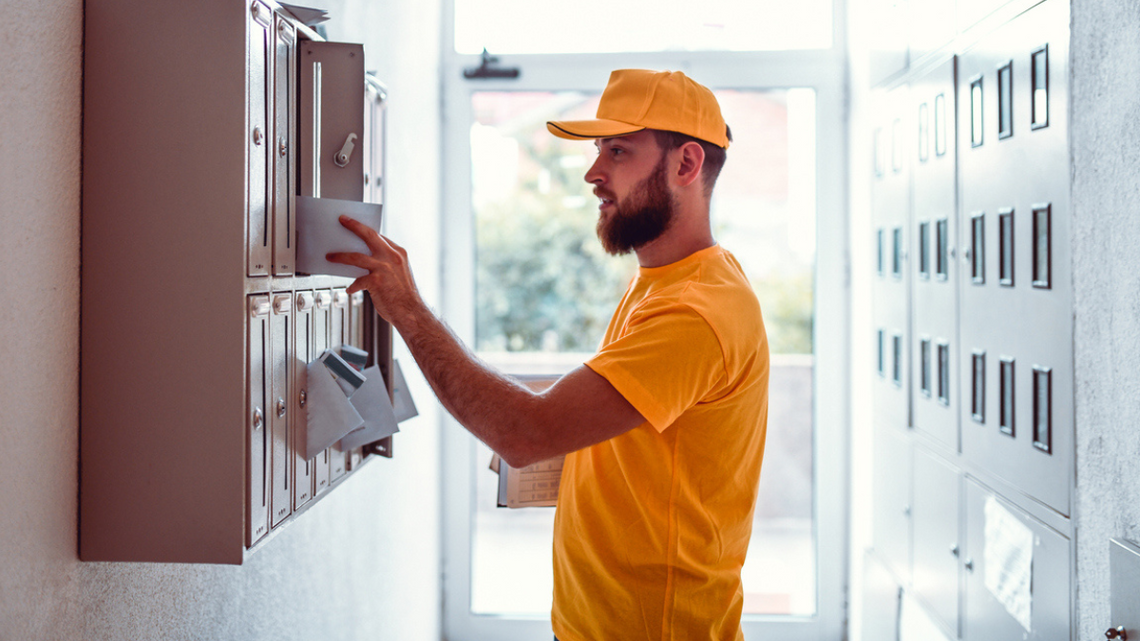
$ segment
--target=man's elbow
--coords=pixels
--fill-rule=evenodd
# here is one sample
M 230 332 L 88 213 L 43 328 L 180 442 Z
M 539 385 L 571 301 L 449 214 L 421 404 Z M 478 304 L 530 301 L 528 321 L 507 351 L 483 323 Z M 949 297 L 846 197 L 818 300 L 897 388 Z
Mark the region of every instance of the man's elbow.
M 520 469 L 541 461 L 549 457 L 544 457 L 533 448 L 516 446 L 505 448 L 498 452 L 501 458 L 511 467 L 516 469 Z

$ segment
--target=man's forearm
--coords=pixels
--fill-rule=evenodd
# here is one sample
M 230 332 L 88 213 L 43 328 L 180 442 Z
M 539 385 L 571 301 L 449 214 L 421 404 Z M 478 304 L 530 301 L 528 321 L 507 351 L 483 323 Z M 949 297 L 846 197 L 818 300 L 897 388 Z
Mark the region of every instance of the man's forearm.
M 443 322 L 421 303 L 397 322 L 397 328 L 425 377 L 446 409 L 466 428 L 512 465 L 533 460 L 551 447 L 550 435 L 541 434 L 543 424 L 538 418 L 540 403 L 537 395 L 512 379 L 491 368 L 471 353 Z

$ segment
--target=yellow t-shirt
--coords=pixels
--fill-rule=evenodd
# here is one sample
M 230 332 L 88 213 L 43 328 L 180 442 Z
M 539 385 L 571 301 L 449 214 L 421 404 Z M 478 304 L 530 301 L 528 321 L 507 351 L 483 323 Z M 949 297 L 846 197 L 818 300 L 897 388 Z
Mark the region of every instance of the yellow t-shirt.
M 555 519 L 553 631 L 561 641 L 739 640 L 743 598 L 740 575 L 750 536 L 766 432 L 769 367 L 768 345 L 759 304 L 737 260 L 727 251 L 715 245 L 667 266 L 639 270 L 612 319 L 599 352 L 585 365 L 604 376 L 648 421 L 625 434 L 566 456 Z

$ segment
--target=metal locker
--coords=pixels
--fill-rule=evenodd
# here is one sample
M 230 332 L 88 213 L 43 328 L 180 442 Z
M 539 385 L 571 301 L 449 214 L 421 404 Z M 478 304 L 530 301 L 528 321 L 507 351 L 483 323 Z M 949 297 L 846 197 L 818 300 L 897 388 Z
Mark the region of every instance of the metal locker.
M 365 187 L 365 202 L 384 204 L 385 174 L 385 150 L 387 91 L 384 85 L 370 72 L 366 76 L 366 97 L 364 135 Z
M 349 318 L 348 314 L 349 298 L 344 289 L 333 289 L 332 294 L 332 300 L 330 322 L 330 347 L 335 348 L 345 344 L 349 328 Z M 328 448 L 330 483 L 336 482 L 344 475 L 348 468 L 347 463 L 348 454 L 337 443 Z
M 314 295 L 314 305 L 312 313 L 312 331 L 313 359 L 329 348 L 329 325 L 332 303 L 332 296 L 330 290 L 317 290 Z M 329 451 L 325 450 L 316 457 L 313 462 L 314 472 L 314 496 L 320 495 L 330 487 L 330 478 L 329 474 L 330 464 Z
M 294 480 L 293 491 L 294 510 L 298 509 L 309 501 L 313 496 L 314 462 L 304 458 L 303 448 L 299 444 L 304 443 L 307 415 L 307 400 L 306 369 L 308 362 L 315 358 L 314 349 L 312 312 L 314 304 L 314 295 L 310 290 L 296 293 L 294 315 L 294 346 L 291 360 L 292 364 L 294 385 L 292 395 L 293 403 L 292 440 L 294 453 L 292 457 L 293 475 Z
M 1109 551 L 1111 615 L 1109 628 L 1105 634 L 1106 638 L 1123 640 L 1140 638 L 1140 547 L 1131 541 L 1120 539 L 1111 539 Z
M 956 359 L 971 366 L 959 368 L 958 404 L 962 417 L 962 452 L 970 462 L 1066 516 L 1070 515 L 1073 472 L 1073 417 L 1072 302 L 1069 239 L 1070 184 L 1067 131 L 1067 75 L 1068 4 L 1051 0 L 1032 9 L 978 42 L 959 59 L 959 90 L 964 97 L 980 85 L 980 99 L 962 100 L 963 122 L 981 122 L 980 144 L 966 126 L 961 128 L 960 189 L 961 268 L 960 273 L 960 339 Z
M 903 86 L 879 97 L 881 115 L 875 137 L 876 175 L 871 189 L 873 223 L 882 258 L 882 269 L 877 271 L 872 287 L 874 325 L 876 329 L 876 343 L 881 330 L 883 367 L 879 368 L 874 387 L 874 413 L 878 423 L 902 427 L 910 426 L 910 348 L 909 285 L 911 277 L 908 231 L 910 227 L 910 151 L 912 147 L 911 125 L 914 119 L 909 114 L 909 87 Z
M 912 522 L 913 542 L 912 586 L 915 592 L 928 608 L 955 637 L 959 634 L 959 576 L 961 540 L 960 529 L 960 498 L 959 471 L 949 463 L 919 445 L 914 450 L 914 473 Z
M 861 638 L 865 641 L 898 641 L 898 631 L 901 600 L 903 591 L 889 571 L 872 554 L 866 554 L 864 558 L 863 589 L 863 606 Z
M 872 525 L 873 529 L 873 549 L 894 573 L 902 585 L 909 583 L 911 563 L 911 480 L 912 474 L 911 441 L 906 432 L 893 428 L 879 425 L 874 434 L 874 474 L 873 483 L 874 493 Z
M 298 62 L 300 79 L 300 135 L 303 152 L 300 159 L 300 195 L 362 202 L 364 195 L 363 147 L 365 90 L 363 45 L 356 44 L 306 41 L 301 43 Z
M 364 292 L 357 292 L 349 296 L 349 311 L 348 318 L 349 322 L 347 334 L 348 338 L 347 344 L 359 348 L 364 348 Z M 358 468 L 363 461 L 364 454 L 363 447 L 357 447 L 350 451 L 348 465 L 350 471 Z M 375 355 L 370 355 L 370 362 L 376 363 Z
M 296 36 L 295 29 L 284 17 L 277 15 L 275 24 L 273 68 L 274 106 L 274 132 L 270 152 L 273 158 L 273 246 L 272 255 L 274 275 L 291 275 L 294 271 L 296 251 L 294 240 L 295 230 L 295 215 L 293 200 L 296 189 L 295 180 L 294 128 L 295 116 L 295 49 Z
M 913 427 L 955 451 L 959 449 L 958 420 L 958 377 L 959 359 L 955 351 L 958 336 L 957 265 L 955 248 L 957 244 L 956 123 L 955 109 L 956 59 L 950 59 L 911 83 L 911 113 L 915 115 L 916 159 L 913 165 L 913 224 L 911 234 L 916 260 L 912 261 L 914 350 L 919 393 L 913 395 Z M 948 344 L 952 350 L 945 356 L 939 348 Z M 918 342 L 925 336 L 929 343 Z
M 248 487 L 248 515 L 247 546 L 251 546 L 267 533 L 269 522 L 269 461 L 266 408 L 268 373 L 270 299 L 268 295 L 257 295 L 248 298 L 248 387 L 247 428 L 249 448 Z
M 271 496 L 272 526 L 275 527 L 291 514 L 293 500 L 290 475 L 291 468 L 290 441 L 290 401 L 291 397 L 290 362 L 292 358 L 291 345 L 291 329 L 292 293 L 275 293 L 272 297 L 272 311 L 270 329 L 270 379 L 268 403 L 270 410 L 269 420 L 271 435 Z
M 1007 641 L 1011 639 L 1025 639 L 1029 641 L 1062 641 L 1071 639 L 1070 565 L 1071 555 L 1069 539 L 992 493 L 972 478 L 966 477 L 966 545 L 963 551 L 964 582 L 963 639 L 967 641 Z M 1015 589 L 1026 563 L 1016 561 L 1018 553 L 1030 555 L 1028 585 Z M 1028 623 L 1028 630 L 1013 614 L 1021 612 Z
M 248 155 L 247 178 L 248 195 L 247 206 L 247 272 L 249 276 L 268 276 L 271 259 L 269 205 L 269 160 L 272 144 L 269 138 L 269 113 L 273 102 L 270 90 L 270 35 L 273 13 L 267 6 L 255 0 L 249 10 L 247 36 L 247 135 Z

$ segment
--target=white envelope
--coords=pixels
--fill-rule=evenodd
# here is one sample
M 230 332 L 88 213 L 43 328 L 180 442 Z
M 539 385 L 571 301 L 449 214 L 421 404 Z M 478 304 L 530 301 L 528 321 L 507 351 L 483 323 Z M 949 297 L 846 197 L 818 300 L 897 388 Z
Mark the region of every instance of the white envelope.
M 347 434 L 361 427 L 365 423 L 322 362 L 315 360 L 308 364 L 306 370 L 307 386 L 307 399 L 306 403 L 307 415 L 305 441 L 305 458 L 310 460 L 335 443 Z
M 369 255 L 370 251 L 362 240 L 339 223 L 339 216 L 346 215 L 363 223 L 374 230 L 381 229 L 382 207 L 378 204 L 323 198 L 296 196 L 297 249 L 296 270 L 303 273 L 331 275 L 355 278 L 366 275 L 366 271 L 361 268 L 325 261 L 326 254 L 334 252 L 355 252 Z
M 349 450 L 379 440 L 399 431 L 396 419 L 382 375 L 377 365 L 363 370 L 367 381 L 353 394 L 350 401 L 364 421 L 364 426 L 346 435 L 340 442 L 340 449 Z

